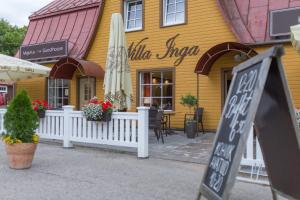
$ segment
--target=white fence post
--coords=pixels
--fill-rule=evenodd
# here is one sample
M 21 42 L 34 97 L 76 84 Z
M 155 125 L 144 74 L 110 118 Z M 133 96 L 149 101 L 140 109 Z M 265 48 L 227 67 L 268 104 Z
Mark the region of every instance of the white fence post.
M 64 110 L 63 117 L 64 121 L 63 136 L 63 147 L 66 148 L 72 148 L 73 146 L 73 145 L 70 140 L 71 134 L 71 120 L 70 113 L 74 110 L 74 106 L 68 105 L 67 106 L 63 106 L 63 112 Z
M 138 112 L 138 152 L 138 158 L 147 158 L 149 155 L 148 151 L 148 147 L 149 125 L 149 121 L 148 123 L 149 115 L 149 108 L 147 107 L 139 107 L 137 108 Z

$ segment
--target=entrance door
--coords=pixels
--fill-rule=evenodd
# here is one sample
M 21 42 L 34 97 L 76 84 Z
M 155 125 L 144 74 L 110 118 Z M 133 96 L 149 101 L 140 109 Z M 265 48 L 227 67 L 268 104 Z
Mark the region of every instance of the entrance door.
M 221 75 L 222 77 L 221 76 L 222 87 L 221 85 L 222 89 L 222 108 L 223 108 L 226 98 L 228 94 L 229 88 L 233 77 L 232 72 L 232 68 L 225 68 L 227 69 L 222 69 Z
M 79 91 L 78 96 L 78 103 L 79 109 L 81 109 L 83 105 L 87 104 L 91 98 L 93 98 L 95 95 L 95 78 L 91 77 L 80 77 L 78 80 L 78 87 Z

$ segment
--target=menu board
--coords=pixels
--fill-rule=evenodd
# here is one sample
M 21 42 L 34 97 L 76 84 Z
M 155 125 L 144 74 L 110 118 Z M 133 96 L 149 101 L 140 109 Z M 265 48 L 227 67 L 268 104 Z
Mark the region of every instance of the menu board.
M 277 194 L 292 198 L 300 199 L 300 193 L 297 188 L 300 184 L 300 135 L 297 127 L 291 99 L 280 58 L 283 53 L 283 47 L 273 47 L 268 51 L 251 59 L 233 69 L 234 75 L 226 101 L 218 129 L 210 159 L 205 173 L 202 182 L 198 199 L 203 195 L 210 199 L 217 200 L 228 199 L 238 171 L 242 155 L 244 153 L 248 136 L 253 123 L 258 125 L 255 128 L 261 148 L 275 199 Z M 288 162 L 289 159 L 293 161 L 294 165 Z M 287 184 L 290 180 L 292 184 Z
M 225 107 L 223 115 L 223 119 L 219 129 L 208 167 L 204 180 L 204 185 L 221 198 L 223 195 L 228 178 L 229 173 L 241 138 L 245 132 L 245 125 L 251 123 L 247 119 L 251 102 L 252 102 L 254 91 L 257 86 L 257 83 L 261 65 L 262 63 L 260 62 L 251 67 L 237 73 L 232 85 L 231 91 L 229 93 L 228 100 Z

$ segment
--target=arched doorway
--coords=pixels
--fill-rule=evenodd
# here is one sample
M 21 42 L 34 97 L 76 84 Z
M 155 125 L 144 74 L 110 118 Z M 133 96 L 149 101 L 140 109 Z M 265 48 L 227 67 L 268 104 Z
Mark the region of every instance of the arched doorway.
M 200 59 L 199 60 L 195 68 L 195 72 L 197 75 L 197 96 L 199 100 L 199 75 L 203 75 L 208 76 L 212 68 L 216 61 L 226 54 L 230 52 L 234 52 L 235 53 L 233 59 L 240 62 L 248 59 L 258 54 L 257 53 L 257 52 L 251 48 L 243 44 L 234 42 L 225 42 L 214 46 L 204 53 Z M 225 101 L 232 77 L 232 68 L 233 66 L 221 69 L 220 77 L 221 81 L 221 105 L 223 106 L 224 101 Z
M 96 95 L 96 78 L 104 78 L 104 70 L 96 63 L 89 61 L 68 57 L 62 58 L 55 64 L 50 72 L 50 77 L 48 80 L 48 101 L 52 105 L 56 105 L 57 108 L 70 103 L 70 81 L 72 80 L 77 84 L 73 84 L 77 88 L 74 90 L 72 95 L 76 94 L 76 106 L 79 110 L 84 104 L 87 104 L 90 99 Z

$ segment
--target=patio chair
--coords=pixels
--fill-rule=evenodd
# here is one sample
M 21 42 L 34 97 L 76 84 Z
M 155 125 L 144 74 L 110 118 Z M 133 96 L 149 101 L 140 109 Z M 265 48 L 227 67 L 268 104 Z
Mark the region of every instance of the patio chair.
M 186 129 L 186 120 L 190 117 L 192 116 L 195 121 L 196 119 L 197 125 L 197 137 L 198 135 L 199 129 L 199 125 L 201 125 L 201 127 L 203 134 L 205 134 L 204 129 L 203 120 L 203 116 L 204 108 L 200 107 L 196 109 L 194 114 L 185 114 L 184 123 L 184 133 Z
M 164 132 L 164 128 L 163 117 L 164 119 L 163 111 L 159 111 L 156 109 L 151 109 L 150 107 L 149 114 L 149 128 L 154 130 L 155 135 L 157 139 L 158 142 L 161 137 L 162 143 L 164 143 L 163 132 Z

